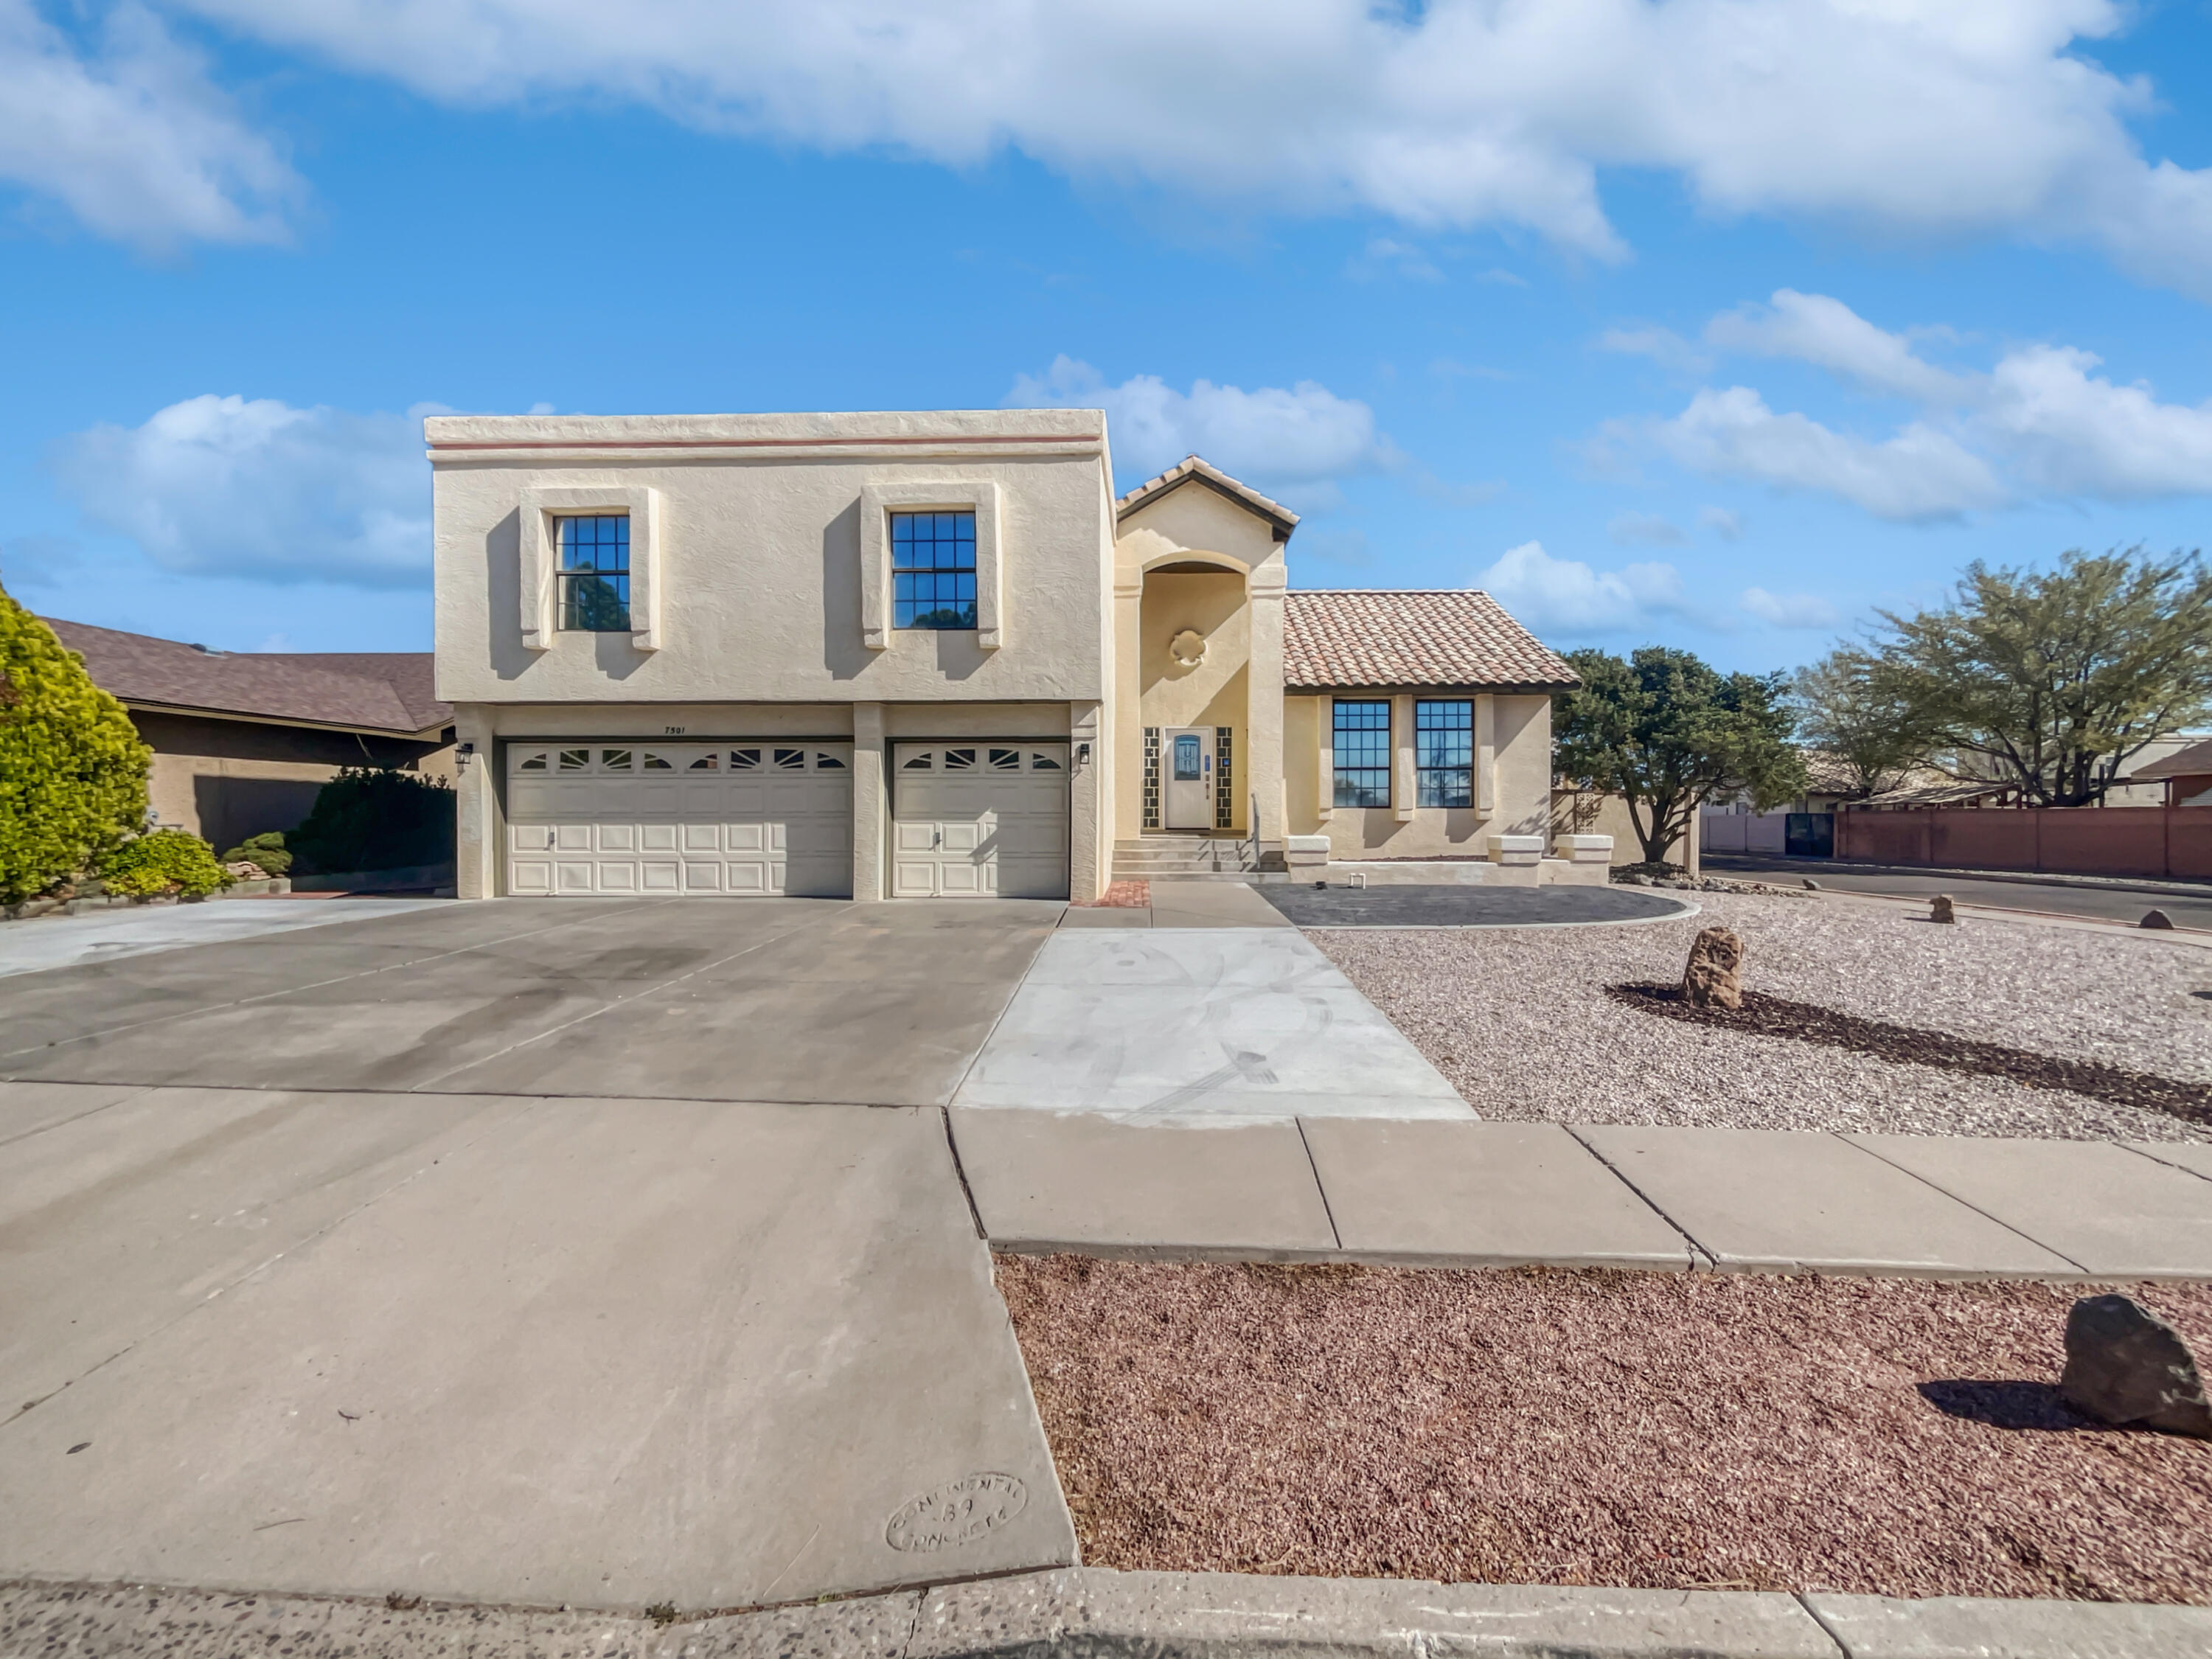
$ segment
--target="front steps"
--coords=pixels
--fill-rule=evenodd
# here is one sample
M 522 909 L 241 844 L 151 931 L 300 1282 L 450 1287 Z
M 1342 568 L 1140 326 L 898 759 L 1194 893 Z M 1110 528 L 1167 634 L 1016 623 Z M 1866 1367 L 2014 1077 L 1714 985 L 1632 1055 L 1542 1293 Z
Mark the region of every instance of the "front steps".
M 1179 880 L 1247 881 L 1262 874 L 1280 872 L 1286 868 L 1280 850 L 1262 846 L 1255 857 L 1255 844 L 1249 838 L 1240 840 L 1224 834 L 1187 833 L 1146 833 L 1133 840 L 1116 841 L 1112 872 L 1115 880 L 1176 881 Z

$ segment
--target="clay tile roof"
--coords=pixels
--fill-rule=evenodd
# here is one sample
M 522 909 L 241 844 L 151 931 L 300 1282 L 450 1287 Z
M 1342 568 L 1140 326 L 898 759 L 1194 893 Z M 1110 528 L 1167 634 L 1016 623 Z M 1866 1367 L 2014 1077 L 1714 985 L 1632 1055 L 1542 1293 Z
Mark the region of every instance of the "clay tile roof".
M 1492 597 L 1478 590 L 1292 590 L 1285 594 L 1285 684 L 1292 690 L 1372 687 L 1508 687 L 1534 690 L 1566 690 L 1579 683 L 1565 662 L 1523 629 Z
M 49 617 L 48 623 L 65 647 L 81 654 L 95 684 L 128 704 L 233 714 L 353 729 L 413 734 L 451 723 L 453 708 L 433 695 L 433 656 L 428 653 L 221 653 L 202 647 Z
M 1117 500 L 1115 508 L 1117 521 L 1139 507 L 1186 483 L 1198 483 L 1218 490 L 1276 526 L 1284 538 L 1298 525 L 1298 514 L 1232 477 L 1194 454 L 1182 462 L 1138 486 Z
M 2130 782 L 2161 780 L 2174 777 L 2212 774 L 2212 738 L 2206 738 L 2136 769 L 2124 780 Z

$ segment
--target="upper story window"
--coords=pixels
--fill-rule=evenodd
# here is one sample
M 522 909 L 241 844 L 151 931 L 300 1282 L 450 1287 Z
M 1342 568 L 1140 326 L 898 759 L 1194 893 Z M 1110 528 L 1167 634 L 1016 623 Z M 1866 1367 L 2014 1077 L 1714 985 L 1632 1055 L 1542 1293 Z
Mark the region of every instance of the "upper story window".
M 560 620 L 562 629 L 600 632 L 621 632 L 632 630 L 629 602 L 630 520 L 627 514 L 562 517 L 556 520 Z
M 974 629 L 977 628 L 975 514 L 972 511 L 895 513 L 890 514 L 894 624 L 896 629 Z
M 1339 701 L 1334 702 L 1334 806 L 1389 807 L 1391 804 L 1391 703 L 1388 701 Z
M 1423 807 L 1468 807 L 1472 805 L 1473 706 L 1471 700 L 1424 700 L 1415 704 L 1415 760 L 1417 773 L 1417 805 Z

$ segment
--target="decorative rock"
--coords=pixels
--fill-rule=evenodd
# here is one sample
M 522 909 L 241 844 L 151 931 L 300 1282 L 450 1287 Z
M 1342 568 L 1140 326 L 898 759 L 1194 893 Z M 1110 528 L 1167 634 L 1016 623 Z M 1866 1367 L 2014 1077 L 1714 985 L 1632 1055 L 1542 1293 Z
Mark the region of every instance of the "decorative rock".
M 2069 1312 L 2065 1332 L 2066 1363 L 2059 1386 L 2065 1399 L 2082 1411 L 2107 1423 L 2142 1426 L 2212 1438 L 2212 1413 L 2196 1362 L 2185 1341 L 2172 1325 L 2126 1295 L 2106 1294 L 2078 1299 Z
M 258 880 L 267 879 L 267 872 L 257 864 L 249 860 L 239 860 L 227 864 L 224 867 L 228 873 L 240 880 Z
M 1821 890 L 1820 884 L 1810 878 L 1804 878 L 1802 881 L 1803 889 L 1809 891 L 1817 891 Z
M 1949 895 L 1937 895 L 1932 899 L 1930 921 L 1941 924 L 1954 924 L 1956 921 L 1953 900 Z
M 1716 926 L 1702 929 L 1693 940 L 1682 984 L 1682 999 L 1693 1006 L 1739 1010 L 1741 1006 L 1741 968 L 1745 951 L 1741 939 L 1726 927 Z
M 2137 925 L 2140 928 L 2159 930 L 2173 930 L 2176 925 L 2162 909 L 2154 908 L 2147 912 Z

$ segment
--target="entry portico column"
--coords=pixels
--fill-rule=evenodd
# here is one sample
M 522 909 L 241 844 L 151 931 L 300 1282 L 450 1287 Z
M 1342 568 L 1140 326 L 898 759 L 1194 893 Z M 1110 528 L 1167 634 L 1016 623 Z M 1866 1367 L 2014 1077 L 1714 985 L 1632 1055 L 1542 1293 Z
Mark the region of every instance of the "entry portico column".
M 1251 799 L 1256 799 L 1259 818 L 1247 828 L 1264 847 L 1283 848 L 1285 833 L 1284 786 L 1284 615 L 1286 576 L 1279 546 L 1276 556 L 1254 569 L 1248 581 L 1250 611 L 1250 640 L 1248 673 L 1247 802 L 1242 804 L 1249 814 Z
M 880 702 L 863 702 L 854 705 L 853 800 L 853 890 L 855 902 L 879 901 L 884 896 L 884 853 L 887 813 L 884 707 Z

